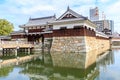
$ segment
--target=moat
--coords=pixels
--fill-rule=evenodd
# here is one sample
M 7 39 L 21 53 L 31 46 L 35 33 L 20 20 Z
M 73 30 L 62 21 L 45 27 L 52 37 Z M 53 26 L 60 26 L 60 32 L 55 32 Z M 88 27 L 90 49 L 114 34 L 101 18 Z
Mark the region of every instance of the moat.
M 75 61 L 75 66 L 72 62 L 71 68 L 69 64 L 69 67 L 61 67 L 54 65 L 54 62 L 50 54 L 46 54 L 44 55 L 44 59 L 39 58 L 35 60 L 35 59 L 25 63 L 18 65 L 14 66 L 4 67 L 0 68 L 0 80 L 119 80 L 120 73 L 119 75 L 120 67 L 120 63 L 119 65 L 120 57 L 120 50 L 112 50 L 97 57 L 97 59 L 96 63 L 93 64 L 86 68 L 82 69 L 77 67 L 75 69 L 76 63 Z M 67 63 L 64 62 L 60 65 L 65 65 L 69 63 L 65 62 Z M 65 57 L 67 58 L 66 55 Z M 92 61 L 92 58 L 91 59 Z M 72 67 L 73 66 L 75 67 Z

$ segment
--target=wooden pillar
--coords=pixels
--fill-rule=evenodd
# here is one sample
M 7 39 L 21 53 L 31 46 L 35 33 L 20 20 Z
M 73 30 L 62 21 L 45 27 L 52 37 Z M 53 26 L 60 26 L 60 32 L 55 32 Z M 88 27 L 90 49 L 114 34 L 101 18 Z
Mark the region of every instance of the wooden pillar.
M 4 47 L 3 49 L 3 57 L 4 55 Z
M 6 56 L 6 49 L 4 47 L 4 51 L 2 52 L 4 52 L 4 56 Z
M 10 51 L 10 47 L 9 49 L 9 57 L 11 53 Z
M 9 49 L 6 48 L 6 55 L 7 57 L 9 53 Z
M 27 52 L 27 48 L 25 48 L 25 55 Z
M 17 58 L 18 52 L 19 47 L 16 47 L 15 50 L 15 55 Z
M 12 51 L 12 56 L 13 56 L 15 52 L 14 49 L 15 48 L 10 49 L 12 50 L 11 53 Z
M 15 50 L 15 55 L 17 58 L 17 48 L 13 49 Z
M 30 53 L 30 48 L 28 48 L 28 56 Z
M 1 46 L 0 51 L 0 55 L 3 55 L 3 48 Z

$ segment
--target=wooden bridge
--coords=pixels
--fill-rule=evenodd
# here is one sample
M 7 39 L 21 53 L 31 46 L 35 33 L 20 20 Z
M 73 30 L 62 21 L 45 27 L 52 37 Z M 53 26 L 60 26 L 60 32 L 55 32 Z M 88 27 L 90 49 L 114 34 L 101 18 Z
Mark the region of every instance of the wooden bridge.
M 26 54 L 26 51 L 29 55 L 31 52 L 31 50 L 34 46 L 32 43 L 20 41 L 0 41 L 0 57 L 1 55 L 5 56 L 15 54 L 15 56 L 17 56 L 19 51 L 21 50 L 25 52 Z
M 0 48 L 4 48 L 2 49 L 7 48 L 32 48 L 33 46 L 33 44 L 28 42 L 18 41 L 1 41 L 0 44 Z

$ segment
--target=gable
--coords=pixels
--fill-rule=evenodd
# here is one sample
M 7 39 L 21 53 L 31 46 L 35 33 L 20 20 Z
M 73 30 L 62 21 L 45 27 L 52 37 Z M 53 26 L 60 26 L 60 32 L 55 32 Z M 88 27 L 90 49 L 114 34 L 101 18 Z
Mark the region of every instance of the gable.
M 64 17 L 60 19 L 67 19 L 74 18 L 78 18 L 75 16 L 70 13 L 69 13 L 67 14 L 64 16 L 62 16 Z
M 85 17 L 77 13 L 69 8 L 68 8 L 66 12 L 57 19 L 58 20 L 68 19 L 79 18 L 85 18 Z

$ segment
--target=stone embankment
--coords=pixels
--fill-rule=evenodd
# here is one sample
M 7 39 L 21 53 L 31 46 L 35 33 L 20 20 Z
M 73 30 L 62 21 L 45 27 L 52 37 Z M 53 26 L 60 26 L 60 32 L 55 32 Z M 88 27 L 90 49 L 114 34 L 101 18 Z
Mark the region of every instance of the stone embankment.
M 110 42 L 109 38 L 96 37 L 82 36 L 84 37 L 80 36 L 78 38 L 78 36 L 76 37 L 57 37 L 53 38 L 53 42 L 51 52 L 52 59 L 53 61 L 53 65 L 56 66 L 66 67 L 79 68 L 86 68 L 90 66 L 92 64 L 96 62 L 96 60 L 97 56 L 101 54 L 105 51 L 109 49 L 110 49 Z

